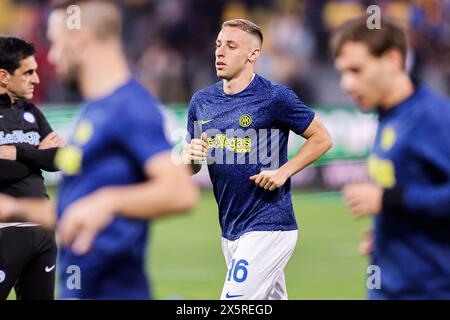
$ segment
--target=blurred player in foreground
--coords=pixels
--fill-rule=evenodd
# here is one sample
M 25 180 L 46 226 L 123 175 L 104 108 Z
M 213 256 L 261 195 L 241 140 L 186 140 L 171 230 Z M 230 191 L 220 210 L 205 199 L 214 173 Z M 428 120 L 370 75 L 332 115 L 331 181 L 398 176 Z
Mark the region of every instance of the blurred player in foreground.
M 332 146 L 330 135 L 314 113 L 300 101 L 293 91 L 281 85 L 276 85 L 254 73 L 255 64 L 260 54 L 263 38 L 260 28 L 248 20 L 238 19 L 224 22 L 216 41 L 216 72 L 221 81 L 196 93 L 190 103 L 188 115 L 188 131 L 190 136 L 184 150 L 188 161 L 192 163 L 194 174 L 200 170 L 202 161 L 208 157 L 208 168 L 219 209 L 219 217 L 222 230 L 222 248 L 228 269 L 220 299 L 288 299 L 284 269 L 294 250 L 297 239 L 297 226 L 291 199 L 290 178 L 324 154 Z M 294 158 L 287 161 L 287 143 L 290 129 L 305 138 L 306 142 Z
M 89 1 L 64 1 L 49 15 L 48 36 L 51 43 L 48 59 L 55 64 L 58 73 L 67 84 L 77 84 L 88 103 L 83 110 L 73 135 L 66 146 L 56 155 L 56 162 L 64 173 L 59 192 L 57 204 L 29 199 L 17 201 L 12 198 L 4 197 L 0 198 L 0 215 L 5 218 L 13 213 L 52 227 L 57 216 L 57 227 L 63 246 L 59 253 L 60 298 L 105 299 L 148 299 L 150 294 L 144 269 L 148 219 L 190 209 L 196 201 L 197 190 L 190 180 L 187 168 L 173 163 L 170 153 L 171 147 L 164 136 L 162 118 L 157 108 L 158 102 L 130 75 L 121 46 L 121 19 L 119 9 L 110 1 L 93 0 Z M 71 30 L 66 27 L 66 7 L 75 4 L 81 8 L 81 28 Z M 79 270 L 80 283 L 74 280 L 74 270 Z
M 368 160 L 369 175 L 374 182 L 349 184 L 343 190 L 345 202 L 354 216 L 375 216 L 374 233 L 368 234 L 363 248 L 372 255 L 372 264 L 379 266 L 381 282 L 379 287 L 369 290 L 369 299 L 450 299 L 450 102 L 432 91 L 425 85 L 411 80 L 405 68 L 407 45 L 405 31 L 392 19 L 382 18 L 381 29 L 367 29 L 366 18 L 362 17 L 348 22 L 335 31 L 332 42 L 336 67 L 341 73 L 341 87 L 349 93 L 362 112 L 377 111 L 379 124 L 371 156 Z

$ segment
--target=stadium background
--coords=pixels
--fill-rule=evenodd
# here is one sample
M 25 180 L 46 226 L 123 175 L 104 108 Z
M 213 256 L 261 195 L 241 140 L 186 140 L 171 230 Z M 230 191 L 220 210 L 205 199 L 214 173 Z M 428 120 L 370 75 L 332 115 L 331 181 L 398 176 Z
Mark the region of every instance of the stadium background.
M 162 102 L 161 109 L 166 118 L 166 130 L 174 145 L 180 145 L 184 132 L 187 104 L 195 91 L 216 81 L 214 66 L 214 41 L 222 21 L 238 17 L 249 18 L 262 26 L 265 39 L 262 55 L 257 64 L 257 72 L 271 80 L 291 87 L 305 103 L 313 107 L 332 134 L 335 146 L 320 161 L 292 179 L 294 187 L 293 201 L 300 227 L 298 247 L 286 270 L 290 299 L 361 299 L 365 297 L 366 258 L 358 256 L 357 247 L 361 231 L 371 225 L 369 220 L 353 221 L 343 206 L 339 190 L 347 182 L 367 180 L 365 162 L 376 127 L 376 115 L 364 115 L 357 113 L 349 100 L 338 88 L 339 77 L 333 66 L 328 46 L 328 37 L 332 28 L 347 19 L 364 13 L 369 5 L 375 4 L 381 7 L 382 13 L 396 16 L 406 24 L 411 44 L 407 61 L 409 72 L 446 96 L 450 94 L 450 0 L 378 1 L 268 0 L 227 1 L 223 0 L 119 0 L 124 18 L 123 40 L 131 69 Z M 156 299 L 218 299 L 226 271 L 220 247 L 220 234 L 215 203 L 206 170 L 194 178 L 203 188 L 201 200 L 193 214 L 154 222 L 151 232 L 151 243 L 148 249 L 148 269 L 151 275 Z M 35 91 L 35 101 L 43 110 L 55 130 L 65 136 L 69 134 L 81 104 L 80 93 L 64 90 L 46 59 L 48 44 L 45 38 L 46 20 L 50 7 L 50 0 L 0 0 L 0 33 L 19 36 L 36 43 L 41 83 Z M 293 154 L 302 145 L 299 137 L 291 136 L 288 153 Z M 53 195 L 58 178 L 58 174 L 46 174 L 46 180 Z

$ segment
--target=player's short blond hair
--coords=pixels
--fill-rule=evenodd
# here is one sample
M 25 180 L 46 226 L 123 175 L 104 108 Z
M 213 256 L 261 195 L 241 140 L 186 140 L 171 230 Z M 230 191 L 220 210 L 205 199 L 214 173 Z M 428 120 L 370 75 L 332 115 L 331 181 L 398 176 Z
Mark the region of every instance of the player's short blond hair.
M 222 28 L 227 27 L 235 27 L 240 29 L 244 31 L 257 37 L 260 42 L 261 46 L 263 42 L 263 35 L 260 27 L 251 21 L 250 20 L 242 19 L 232 19 L 234 20 L 230 20 L 223 22 L 222 27 Z

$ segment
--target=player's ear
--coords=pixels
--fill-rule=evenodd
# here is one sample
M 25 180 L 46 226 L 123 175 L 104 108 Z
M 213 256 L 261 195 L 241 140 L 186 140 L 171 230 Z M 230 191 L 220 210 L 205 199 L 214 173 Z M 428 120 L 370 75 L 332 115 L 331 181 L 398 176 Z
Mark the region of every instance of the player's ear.
M 259 58 L 260 52 L 261 51 L 260 48 L 252 48 L 249 54 L 248 58 L 249 62 L 254 63 L 255 63 L 258 58 Z
M 0 69 L 0 86 L 2 87 L 6 87 L 8 85 L 10 77 L 10 75 L 8 71 L 4 69 Z
M 404 66 L 403 57 L 401 53 L 398 49 L 393 48 L 388 50 L 383 54 L 383 55 L 389 62 L 392 67 L 396 69 L 404 69 Z

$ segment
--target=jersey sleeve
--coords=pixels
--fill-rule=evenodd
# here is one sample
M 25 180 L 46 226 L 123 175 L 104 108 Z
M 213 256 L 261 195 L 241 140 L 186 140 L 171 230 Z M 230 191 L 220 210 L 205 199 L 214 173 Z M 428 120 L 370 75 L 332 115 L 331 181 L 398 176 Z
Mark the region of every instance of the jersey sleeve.
M 439 115 L 440 119 L 435 118 L 432 122 L 426 125 L 422 125 L 417 134 L 427 140 L 415 144 L 414 148 L 424 163 L 424 171 L 427 166 L 431 165 L 439 170 L 446 178 L 446 182 L 435 183 L 431 184 L 417 184 L 409 186 L 403 190 L 403 199 L 406 206 L 410 211 L 417 212 L 425 212 L 430 215 L 436 216 L 440 216 L 444 215 L 450 218 L 450 125 L 450 116 Z
M 56 153 L 59 148 L 52 148 L 40 150 L 33 146 L 26 144 L 20 144 L 16 146 L 17 156 L 17 160 L 31 166 L 50 172 L 54 172 L 59 170 L 55 164 L 54 160 L 55 160 Z
M 33 110 L 35 115 L 39 133 L 41 137 L 41 141 L 49 134 L 54 131 L 53 130 L 44 115 L 40 109 L 35 106 L 33 107 L 35 109 Z
M 304 104 L 292 90 L 278 85 L 276 92 L 276 105 L 273 111 L 273 116 L 276 120 L 278 125 L 282 128 L 290 130 L 300 135 L 308 128 L 316 114 L 311 109 Z
M 126 112 L 121 111 L 120 115 L 116 115 L 115 119 L 121 119 L 118 125 L 113 128 L 113 134 L 115 138 L 122 147 L 129 152 L 132 157 L 134 158 L 144 167 L 147 161 L 159 153 L 170 150 L 171 146 L 166 137 L 164 132 L 163 117 L 156 105 L 150 104 L 145 105 L 137 104 L 130 105 Z
M 0 172 L 2 173 L 0 176 L 0 185 L 9 182 L 15 182 L 23 179 L 32 173 L 34 171 L 30 167 L 25 164 L 18 161 L 0 159 Z
M 28 144 L 16 144 L 17 156 L 17 160 L 23 162 L 28 165 L 47 171 L 53 172 L 58 170 L 54 163 L 54 159 L 58 148 L 53 148 L 42 150 L 37 149 L 37 147 L 32 146 Z M 32 109 L 36 119 L 36 122 L 41 141 L 49 134 L 54 131 L 41 111 L 35 106 L 33 106 Z
M 430 217 L 450 217 L 450 125 L 450 113 L 447 112 L 447 117 L 444 113 L 437 115 L 433 115 L 434 120 L 430 121 L 423 120 L 415 133 L 418 138 L 414 140 L 412 137 L 410 147 L 414 154 L 416 159 L 420 159 L 421 164 L 417 167 L 430 172 L 432 167 L 439 172 L 439 179 L 429 179 L 435 182 L 430 181 L 426 183 L 418 183 L 400 187 L 395 187 L 391 189 L 385 189 L 383 197 L 383 206 L 386 208 L 401 209 L 406 208 L 411 214 L 422 215 L 426 215 Z
M 197 115 L 196 115 L 198 100 L 198 94 L 194 94 L 194 95 L 191 100 L 188 108 L 187 123 L 187 128 L 186 143 L 190 143 L 191 139 L 198 138 L 200 138 L 201 132 L 201 128 L 198 122 Z

